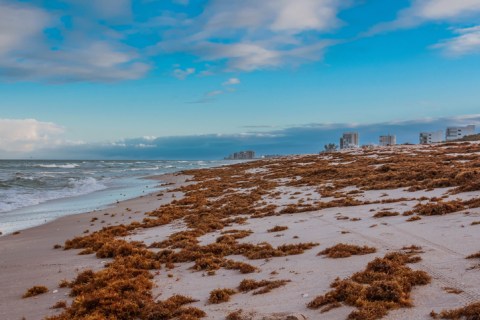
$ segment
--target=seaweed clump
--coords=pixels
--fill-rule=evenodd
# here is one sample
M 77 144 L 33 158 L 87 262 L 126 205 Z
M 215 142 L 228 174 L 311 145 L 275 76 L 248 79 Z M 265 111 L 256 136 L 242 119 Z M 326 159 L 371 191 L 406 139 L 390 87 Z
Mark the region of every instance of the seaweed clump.
M 431 317 L 435 319 L 445 319 L 458 320 L 462 319 L 469 320 L 476 320 L 480 319 L 480 302 L 475 302 L 460 308 L 455 309 L 451 310 L 442 310 L 439 315 L 433 311 L 430 313 Z
M 51 308 L 52 309 L 57 309 L 66 308 L 67 306 L 67 305 L 66 301 L 61 300 L 61 301 L 56 302 Z
M 340 243 L 336 245 L 328 248 L 318 253 L 318 255 L 325 255 L 331 258 L 344 258 L 349 257 L 353 255 L 364 255 L 374 253 L 376 252 L 376 248 L 365 246 L 361 247 L 361 246 L 345 244 L 344 243 Z
M 137 269 L 123 258 L 116 259 L 105 268 L 99 271 L 86 270 L 82 272 L 72 281 L 68 285 L 71 289 L 70 296 L 75 298 L 70 306 L 64 310 L 61 314 L 47 318 L 49 320 L 98 319 L 117 319 L 121 320 L 134 319 L 171 319 L 182 316 L 187 316 L 200 318 L 206 315 L 203 311 L 192 307 L 182 307 L 186 304 L 197 301 L 189 297 L 179 296 L 173 296 L 164 301 L 154 301 L 151 293 L 153 277 L 147 269 L 148 265 L 139 264 Z
M 231 294 L 232 295 L 236 293 L 237 293 L 237 291 L 233 289 L 224 288 L 222 289 L 216 289 L 210 292 L 209 303 L 213 304 L 217 304 L 230 301 Z
M 243 292 L 248 292 L 254 290 L 253 295 L 269 293 L 272 290 L 285 285 L 291 280 L 265 280 L 257 281 L 250 279 L 243 279 L 239 285 L 238 289 Z
M 465 207 L 462 201 L 453 200 L 446 202 L 441 201 L 435 202 L 431 202 L 424 204 L 420 204 L 416 205 L 412 211 L 420 215 L 426 216 L 441 215 L 449 214 L 463 210 Z
M 374 218 L 380 218 L 385 217 L 398 216 L 399 214 L 399 212 L 384 210 L 378 212 L 373 215 Z
M 480 250 L 479 252 L 472 254 L 466 257 L 466 259 L 473 259 L 480 258 Z
M 381 318 L 388 314 L 388 310 L 413 306 L 409 295 L 414 286 L 428 284 L 431 279 L 429 275 L 423 271 L 415 271 L 405 265 L 415 260 L 411 255 L 397 252 L 388 254 L 382 258 L 376 258 L 368 264 L 365 270 L 354 274 L 349 278 L 343 280 L 337 279 L 331 284 L 332 290 L 321 296 L 317 297 L 306 306 L 311 309 L 318 309 L 322 308 L 321 312 L 325 312 L 344 304 L 358 308 L 349 314 L 348 319 L 376 320 Z
M 225 319 L 228 320 L 245 320 L 245 319 L 242 314 L 243 314 L 243 310 L 241 309 L 234 311 L 228 314 Z
M 288 229 L 288 226 L 277 226 L 279 225 L 276 226 L 272 228 L 266 231 L 270 233 L 283 231 Z
M 22 297 L 22 298 L 26 298 L 35 296 L 48 292 L 48 288 L 44 286 L 34 286 L 30 288 L 26 291 L 26 292 Z

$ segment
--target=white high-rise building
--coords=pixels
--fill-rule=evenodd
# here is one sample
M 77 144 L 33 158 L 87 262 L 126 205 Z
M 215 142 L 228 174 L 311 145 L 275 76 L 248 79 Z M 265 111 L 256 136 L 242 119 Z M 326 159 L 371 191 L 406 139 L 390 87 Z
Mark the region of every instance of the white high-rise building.
M 228 160 L 243 160 L 254 159 L 255 157 L 255 152 L 250 150 L 246 151 L 244 151 L 236 152 L 232 154 L 225 158 L 223 159 Z
M 343 134 L 343 135 L 340 139 L 340 148 L 343 149 L 350 148 L 354 148 L 359 147 L 359 136 L 358 132 L 347 132 Z
M 475 134 L 475 125 L 467 125 L 469 126 L 461 127 L 448 127 L 446 131 L 446 141 L 450 141 L 460 139 L 466 136 Z
M 419 140 L 420 144 L 425 144 L 438 143 L 443 141 L 443 131 L 441 130 L 433 132 L 421 132 L 419 136 Z
M 396 145 L 396 136 L 394 135 L 385 135 L 379 137 L 379 145 L 382 146 L 391 146 Z

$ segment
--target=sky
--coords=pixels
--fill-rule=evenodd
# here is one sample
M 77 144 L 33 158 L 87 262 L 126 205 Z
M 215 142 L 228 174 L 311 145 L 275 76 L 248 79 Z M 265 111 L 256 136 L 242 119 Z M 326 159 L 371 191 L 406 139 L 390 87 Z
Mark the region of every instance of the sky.
M 196 0 L 20 0 L 0 0 L 0 158 L 115 159 L 216 159 L 244 149 L 253 149 L 259 154 L 316 153 L 327 143 L 337 143 L 342 131 L 359 131 L 361 144 L 377 143 L 380 134 L 396 134 L 399 143 L 417 143 L 419 131 L 443 130 L 450 125 L 480 124 L 480 0 Z

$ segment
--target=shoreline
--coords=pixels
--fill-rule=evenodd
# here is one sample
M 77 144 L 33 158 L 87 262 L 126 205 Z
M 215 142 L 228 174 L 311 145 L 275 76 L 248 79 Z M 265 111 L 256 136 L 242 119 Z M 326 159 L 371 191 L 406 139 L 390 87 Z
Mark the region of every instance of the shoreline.
M 66 161 L 62 160 L 50 161 L 33 160 L 23 164 L 14 163 L 5 165 L 5 171 L 2 176 L 5 180 L 5 193 L 0 193 L 0 236 L 43 224 L 62 216 L 93 211 L 106 208 L 116 202 L 134 198 L 150 193 L 157 186 L 155 177 L 164 174 L 174 173 L 195 168 L 207 168 L 224 164 L 222 160 L 174 161 L 146 160 L 142 161 L 125 161 L 121 160 L 89 161 L 78 160 Z
M 351 312 L 361 311 L 362 305 L 353 306 L 341 301 L 324 314 L 317 308 L 306 307 L 314 300 L 332 290 L 331 284 L 336 278 L 349 279 L 369 266 L 371 262 L 395 254 L 411 259 L 398 266 L 403 272 L 423 274 L 424 282 L 405 286 L 407 291 L 402 293 L 408 303 L 390 305 L 383 317 L 371 318 L 393 320 L 407 319 L 430 320 L 430 312 L 458 308 L 480 299 L 478 271 L 480 267 L 476 258 L 466 259 L 479 250 L 480 236 L 480 185 L 477 180 L 480 146 L 472 144 L 454 146 L 422 147 L 397 147 L 317 155 L 295 156 L 207 169 L 197 169 L 160 177 L 168 183 L 169 189 L 122 202 L 112 208 L 60 218 L 50 223 L 0 238 L 0 282 L 5 285 L 0 295 L 0 318 L 8 320 L 24 317 L 29 320 L 66 312 L 61 319 L 70 319 L 68 311 L 49 309 L 54 303 L 64 299 L 71 308 L 70 288 L 58 288 L 61 280 L 73 281 L 79 273 L 88 269 L 99 275 L 120 270 L 115 279 L 137 282 L 136 270 L 150 274 L 151 290 L 135 291 L 151 309 L 173 297 L 190 297 L 186 306 L 177 307 L 179 311 L 206 315 L 190 319 L 223 320 L 227 315 L 243 309 L 241 319 L 260 320 L 346 319 Z M 261 294 L 242 292 L 240 284 L 248 279 L 255 281 L 279 282 L 280 286 Z M 369 248 L 368 252 L 332 258 L 321 253 L 340 244 Z M 103 230 L 92 238 L 87 237 L 103 227 L 142 221 L 145 216 L 150 218 L 121 234 L 103 238 L 110 230 Z M 21 294 L 34 285 L 45 285 L 50 291 L 32 298 L 21 299 Z M 54 244 L 63 245 L 65 240 L 84 236 L 88 239 L 69 250 L 53 249 Z M 224 288 L 230 290 L 232 297 L 218 303 L 212 301 L 212 292 Z M 97 304 L 94 310 L 111 313 L 106 295 L 107 308 Z M 119 303 L 124 304 L 132 296 L 119 294 Z M 95 298 L 106 291 L 95 291 L 85 293 Z M 106 247 L 109 255 L 97 254 Z M 95 249 L 92 240 L 102 245 Z M 124 246 L 124 251 L 116 251 L 117 246 Z M 142 312 L 138 319 L 148 318 Z M 79 256 L 82 249 L 89 252 Z
M 53 249 L 54 245 L 63 245 L 65 241 L 77 236 L 84 235 L 86 230 L 93 232 L 110 225 L 126 224 L 136 221 L 141 221 L 144 217 L 144 213 L 155 209 L 171 200 L 173 194 L 179 197 L 179 193 L 169 193 L 168 190 L 184 184 L 188 176 L 177 173 L 149 176 L 148 179 L 159 180 L 166 183 L 165 189 L 153 191 L 148 194 L 115 203 L 106 208 L 94 211 L 79 213 L 60 217 L 44 224 L 21 230 L 18 234 L 8 234 L 0 236 L 0 282 L 3 286 L 0 292 L 0 320 L 17 320 L 23 317 L 27 319 L 41 319 L 46 316 L 57 314 L 56 310 L 49 308 L 58 300 L 72 300 L 68 296 L 68 289 L 57 288 L 60 281 L 66 279 L 71 279 L 81 270 L 89 269 L 98 270 L 104 267 L 105 261 L 90 255 L 78 255 L 78 250 L 65 251 L 61 249 Z M 20 299 L 26 289 L 34 285 L 46 285 L 49 289 L 48 294 L 28 299 Z
M 13 215 L 17 213 L 23 214 L 31 210 L 35 211 L 40 208 L 47 207 L 40 212 L 48 211 L 49 207 L 55 208 L 56 211 L 68 211 L 72 210 L 72 212 L 64 215 L 50 217 L 44 222 L 16 229 L 6 232 L 0 228 L 0 238 L 14 233 L 19 232 L 47 224 L 64 217 L 73 216 L 102 210 L 106 210 L 113 207 L 119 203 L 143 197 L 163 190 L 164 186 L 168 186 L 168 182 L 165 180 L 165 184 L 158 184 L 164 182 L 162 180 L 165 176 L 174 175 L 182 170 L 175 172 L 137 177 L 136 179 L 152 181 L 151 185 L 143 187 L 142 194 L 138 194 L 139 192 L 126 199 L 111 199 L 111 202 L 95 205 L 95 208 L 71 208 L 67 206 L 70 202 L 81 201 L 86 202 L 100 193 L 111 192 L 116 188 L 110 188 L 98 190 L 86 194 L 49 200 L 32 206 L 22 207 L 6 212 L 0 214 Z M 67 208 L 62 210 L 62 203 Z M 148 190 L 145 194 L 144 192 Z M 122 195 L 120 194 L 118 198 Z

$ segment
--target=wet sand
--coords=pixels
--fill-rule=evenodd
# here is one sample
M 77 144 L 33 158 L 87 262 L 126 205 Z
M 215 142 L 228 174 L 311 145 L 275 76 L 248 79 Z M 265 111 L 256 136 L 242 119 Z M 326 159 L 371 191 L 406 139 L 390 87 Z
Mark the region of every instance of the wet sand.
M 78 255 L 79 250 L 71 250 L 53 249 L 55 244 L 63 245 L 65 241 L 79 235 L 83 235 L 86 230 L 93 232 L 109 225 L 128 224 L 134 221 L 141 221 L 144 217 L 144 213 L 155 209 L 162 205 L 171 201 L 173 197 L 180 197 L 181 193 L 170 193 L 160 189 L 150 194 L 120 202 L 106 209 L 62 217 L 49 223 L 22 231 L 18 234 L 13 234 L 0 237 L 0 282 L 2 289 L 0 293 L 0 319 L 4 320 L 31 319 L 41 319 L 46 316 L 55 314 L 59 312 L 49 308 L 59 300 L 72 300 L 68 296 L 68 289 L 57 287 L 61 280 L 74 278 L 79 271 L 90 269 L 97 270 L 103 267 L 106 261 L 98 259 L 93 255 Z M 170 174 L 150 177 L 166 184 L 165 188 L 170 189 L 175 188 L 182 184 L 189 177 Z M 26 299 L 21 298 L 27 289 L 35 285 L 44 285 L 49 289 L 49 293 Z

